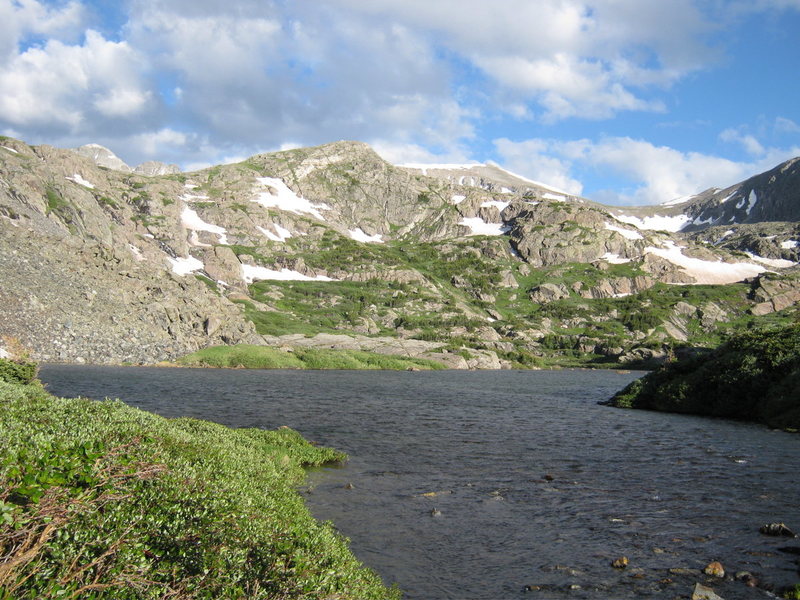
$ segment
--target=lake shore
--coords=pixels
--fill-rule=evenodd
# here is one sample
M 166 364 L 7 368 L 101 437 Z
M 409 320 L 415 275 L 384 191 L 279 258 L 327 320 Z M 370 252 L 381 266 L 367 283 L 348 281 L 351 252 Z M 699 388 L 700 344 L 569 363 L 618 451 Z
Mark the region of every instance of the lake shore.
M 91 593 L 98 598 L 133 599 L 166 597 L 263 598 L 306 598 L 312 595 L 350 599 L 398 598 L 399 592 L 385 588 L 377 575 L 353 557 L 344 539 L 329 524 L 314 521 L 295 487 L 305 478 L 304 467 L 346 460 L 344 453 L 314 446 L 293 430 L 233 429 L 206 421 L 186 418 L 168 419 L 117 402 L 59 398 L 46 392 L 38 381 L 15 380 L 12 376 L 0 378 L 0 437 L 4 453 L 0 469 L 0 547 L 4 553 L 0 575 L 0 589 L 14 597 L 73 597 Z

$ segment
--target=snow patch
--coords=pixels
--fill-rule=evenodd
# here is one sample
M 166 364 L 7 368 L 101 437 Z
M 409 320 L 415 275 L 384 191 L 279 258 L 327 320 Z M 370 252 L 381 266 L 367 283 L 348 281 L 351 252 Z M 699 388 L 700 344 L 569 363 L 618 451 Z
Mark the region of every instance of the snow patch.
M 748 205 L 745 212 L 749 215 L 753 207 L 754 207 L 758 200 L 755 190 L 751 190 L 748 199 Z
M 542 198 L 551 200 L 560 201 L 566 201 L 566 197 L 563 195 L 559 194 L 555 194 L 548 192 L 542 194 Z
M 18 154 L 20 153 L 16 150 L 7 146 L 2 146 L 2 148 L 16 154 Z
M 770 267 L 782 269 L 791 267 L 798 264 L 792 261 L 784 259 L 773 259 L 759 256 L 753 253 L 746 251 L 745 253 L 753 260 L 760 263 Z
M 699 215 L 696 217 L 691 221 L 691 224 L 696 225 L 703 225 L 713 223 L 714 219 L 713 215 L 705 219 L 701 219 Z
M 708 261 L 683 255 L 682 249 L 671 240 L 664 242 L 662 248 L 650 247 L 645 248 L 645 252 L 659 256 L 682 268 L 685 272 L 695 278 L 695 284 L 726 284 L 738 282 L 749 277 L 753 277 L 765 271 L 765 267 L 751 263 L 728 263 L 720 261 Z
M 204 264 L 199 260 L 189 255 L 187 258 L 175 258 L 167 257 L 172 266 L 172 270 L 176 275 L 184 276 L 198 270 L 204 269 Z
M 484 207 L 496 207 L 500 211 L 504 210 L 511 202 L 493 201 L 486 201 L 479 206 Z
M 638 232 L 623 228 L 615 226 L 609 223 L 605 223 L 605 228 L 608 230 L 614 231 L 620 234 L 627 239 L 632 240 L 640 240 L 644 237 Z
M 461 195 L 453 195 L 451 198 L 453 204 L 459 204 L 465 200 L 467 196 Z
M 784 249 L 791 249 L 800 246 L 800 241 L 792 240 L 788 240 L 781 243 L 781 248 Z
M 66 177 L 64 178 L 89 189 L 94 189 L 95 185 L 86 180 L 79 174 L 75 173 L 72 177 Z
M 347 231 L 348 233 L 353 240 L 365 243 L 384 243 L 384 240 L 382 240 L 382 234 L 376 234 L 371 236 L 367 234 L 360 228 L 355 228 L 357 229 Z
M 262 192 L 255 198 L 251 200 L 267 208 L 276 208 L 299 214 L 309 214 L 320 220 L 325 220 L 324 216 L 318 210 L 330 210 L 329 206 L 322 204 L 315 205 L 306 199 L 296 194 L 281 180 L 277 178 L 261 177 L 256 180 L 262 185 L 270 188 L 276 192 L 267 191 Z
M 272 241 L 284 243 L 287 239 L 292 237 L 292 233 L 286 229 L 277 224 L 273 223 L 271 225 L 275 232 L 275 234 L 267 229 L 257 226 L 256 227 L 262 234 Z
M 284 268 L 279 271 L 258 266 L 242 264 L 241 269 L 242 277 L 246 283 L 251 283 L 256 280 L 270 280 L 293 281 L 333 281 L 335 280 L 324 276 L 310 277 L 296 271 Z
M 736 191 L 735 191 L 731 193 L 723 199 L 719 201 L 719 204 L 723 204 L 729 201 L 732 197 L 736 195 Z
M 634 216 L 621 214 L 611 214 L 615 219 L 624 223 L 634 225 L 639 229 L 648 230 L 658 230 L 672 232 L 677 232 L 684 228 L 690 221 L 689 217 L 683 214 L 672 216 L 664 216 L 656 215 L 644 217 L 643 219 Z
M 506 187 L 502 187 L 501 189 L 501 193 L 506 194 L 513 194 L 514 192 L 514 191 Z
M 458 224 L 469 227 L 471 231 L 469 235 L 473 236 L 478 235 L 497 236 L 505 234 L 509 231 L 509 227 L 502 223 L 488 223 L 479 217 L 468 218 L 464 217 Z
M 608 252 L 599 258 L 611 264 L 623 264 L 631 262 L 631 259 L 621 257 L 617 254 Z
M 219 244 L 228 245 L 228 242 L 225 228 L 204 222 L 195 211 L 187 206 L 185 206 L 181 214 L 181 222 L 183 226 L 195 232 L 204 231 L 219 235 Z M 197 241 L 196 235 L 191 238 Z M 198 240 L 196 245 L 200 245 Z

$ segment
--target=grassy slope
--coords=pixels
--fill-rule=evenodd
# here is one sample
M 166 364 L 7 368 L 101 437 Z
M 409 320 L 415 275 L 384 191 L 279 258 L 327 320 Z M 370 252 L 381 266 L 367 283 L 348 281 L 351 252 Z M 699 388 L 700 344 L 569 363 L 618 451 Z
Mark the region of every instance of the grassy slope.
M 303 465 L 317 465 L 345 458 L 338 452 L 312 446 L 292 430 L 230 429 L 217 424 L 191 419 L 167 419 L 114 402 L 56 398 L 45 392 L 39 384 L 8 383 L 0 379 L 0 599 L 45 598 L 131 598 L 330 598 L 353 599 L 392 598 L 400 595 L 383 587 L 378 577 L 360 565 L 330 525 L 318 523 L 310 515 L 294 487 L 303 480 Z
M 710 354 L 668 364 L 631 384 L 612 398 L 610 403 L 619 407 L 642 408 L 757 421 L 774 427 L 800 429 L 800 323 L 778 328 L 752 331 L 738 334 Z
M 431 360 L 383 355 L 369 352 L 346 350 L 334 350 L 298 347 L 289 352 L 274 348 L 242 344 L 234 346 L 222 346 L 210 347 L 180 358 L 177 363 L 188 366 L 197 366 L 264 369 L 335 369 L 398 370 L 419 369 L 432 370 L 444 368 L 442 364 Z

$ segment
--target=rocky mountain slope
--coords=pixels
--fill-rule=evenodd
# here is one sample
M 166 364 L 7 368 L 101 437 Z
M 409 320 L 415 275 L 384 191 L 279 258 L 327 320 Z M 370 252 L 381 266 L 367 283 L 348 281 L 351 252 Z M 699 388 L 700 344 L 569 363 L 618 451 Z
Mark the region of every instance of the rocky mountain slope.
M 800 234 L 798 223 L 764 221 L 768 217 L 790 218 L 797 200 L 796 160 L 728 189 L 724 203 L 722 192 L 708 192 L 683 203 L 627 210 L 600 205 L 513 175 L 494 165 L 396 167 L 387 163 L 363 143 L 347 142 L 254 156 L 243 162 L 180 174 L 155 164 L 133 171 L 109 151 L 95 145 L 70 151 L 3 138 L 0 142 L 0 301 L 3 312 L 0 336 L 19 339 L 40 360 L 108 362 L 152 362 L 175 357 L 213 344 L 258 343 L 290 349 L 296 345 L 355 349 L 436 359 L 453 368 L 493 368 L 561 363 L 637 364 L 667 356 L 678 347 L 714 343 L 726 332 L 760 319 L 789 320 L 800 293 L 797 270 Z M 726 205 L 736 206 L 753 195 L 759 200 L 728 215 Z

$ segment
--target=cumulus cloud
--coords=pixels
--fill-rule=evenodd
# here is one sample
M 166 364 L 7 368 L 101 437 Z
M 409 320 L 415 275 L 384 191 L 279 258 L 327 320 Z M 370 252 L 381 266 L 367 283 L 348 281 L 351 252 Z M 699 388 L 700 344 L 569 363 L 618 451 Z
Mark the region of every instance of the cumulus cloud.
M 685 152 L 666 146 L 655 145 L 647 141 L 623 137 L 610 137 L 599 140 L 582 139 L 566 141 L 547 139 L 537 139 L 515 142 L 504 139 L 496 140 L 495 145 L 505 164 L 526 175 L 537 178 L 544 182 L 563 187 L 566 191 L 577 190 L 579 184 L 569 187 L 574 172 L 589 169 L 602 169 L 624 182 L 628 192 L 600 190 L 588 194 L 590 198 L 612 204 L 639 205 L 658 204 L 683 196 L 697 193 L 712 187 L 727 187 L 799 154 L 800 147 L 764 149 L 758 159 L 752 162 L 738 162 L 719 157 L 696 152 Z
M 14 92 L 0 95 L 0 115 L 9 126 L 17 128 L 29 127 L 35 131 L 44 129 L 60 133 L 74 131 L 81 126 L 92 132 L 95 125 L 102 125 L 104 117 L 127 118 L 137 116 L 145 107 L 151 95 L 139 74 L 140 60 L 135 51 L 125 42 L 109 42 L 100 34 L 89 30 L 82 45 L 69 45 L 53 39 L 42 47 L 34 46 L 21 53 L 0 69 L 0 89 Z
M 719 136 L 721 141 L 738 144 L 749 154 L 755 156 L 763 155 L 765 151 L 764 147 L 753 135 L 745 133 L 740 129 L 734 128 L 728 128 L 721 132 Z
M 551 141 L 536 139 L 519 142 L 513 142 L 505 137 L 494 141 L 495 148 L 502 159 L 503 165 L 512 171 L 520 173 L 532 179 L 575 195 L 581 195 L 583 191 L 582 183 L 570 175 L 572 165 L 570 161 L 555 156 L 553 151 L 555 144 Z
M 37 0 L 22 0 L 0 2 L 0 66 L 14 58 L 19 45 L 31 36 L 61 36 L 73 39 L 82 30 L 81 25 L 85 15 L 82 5 L 76 1 L 71 1 L 61 6 L 53 7 Z
M 491 3 L 474 0 L 441 0 L 434 2 L 423 0 L 374 0 L 368 3 L 355 0 L 326 0 L 354 13 L 367 14 L 383 21 L 387 19 L 426 31 L 450 50 L 457 53 L 502 86 L 504 92 L 513 91 L 519 101 L 539 103 L 550 121 L 578 115 L 585 118 L 606 118 L 620 111 L 663 110 L 662 101 L 642 97 L 640 91 L 647 86 L 668 86 L 687 74 L 703 67 L 714 53 L 701 42 L 712 27 L 710 19 L 698 11 L 690 0 L 643 4 L 636 0 L 566 0 L 556 3 L 532 2 L 525 0 L 501 0 Z

